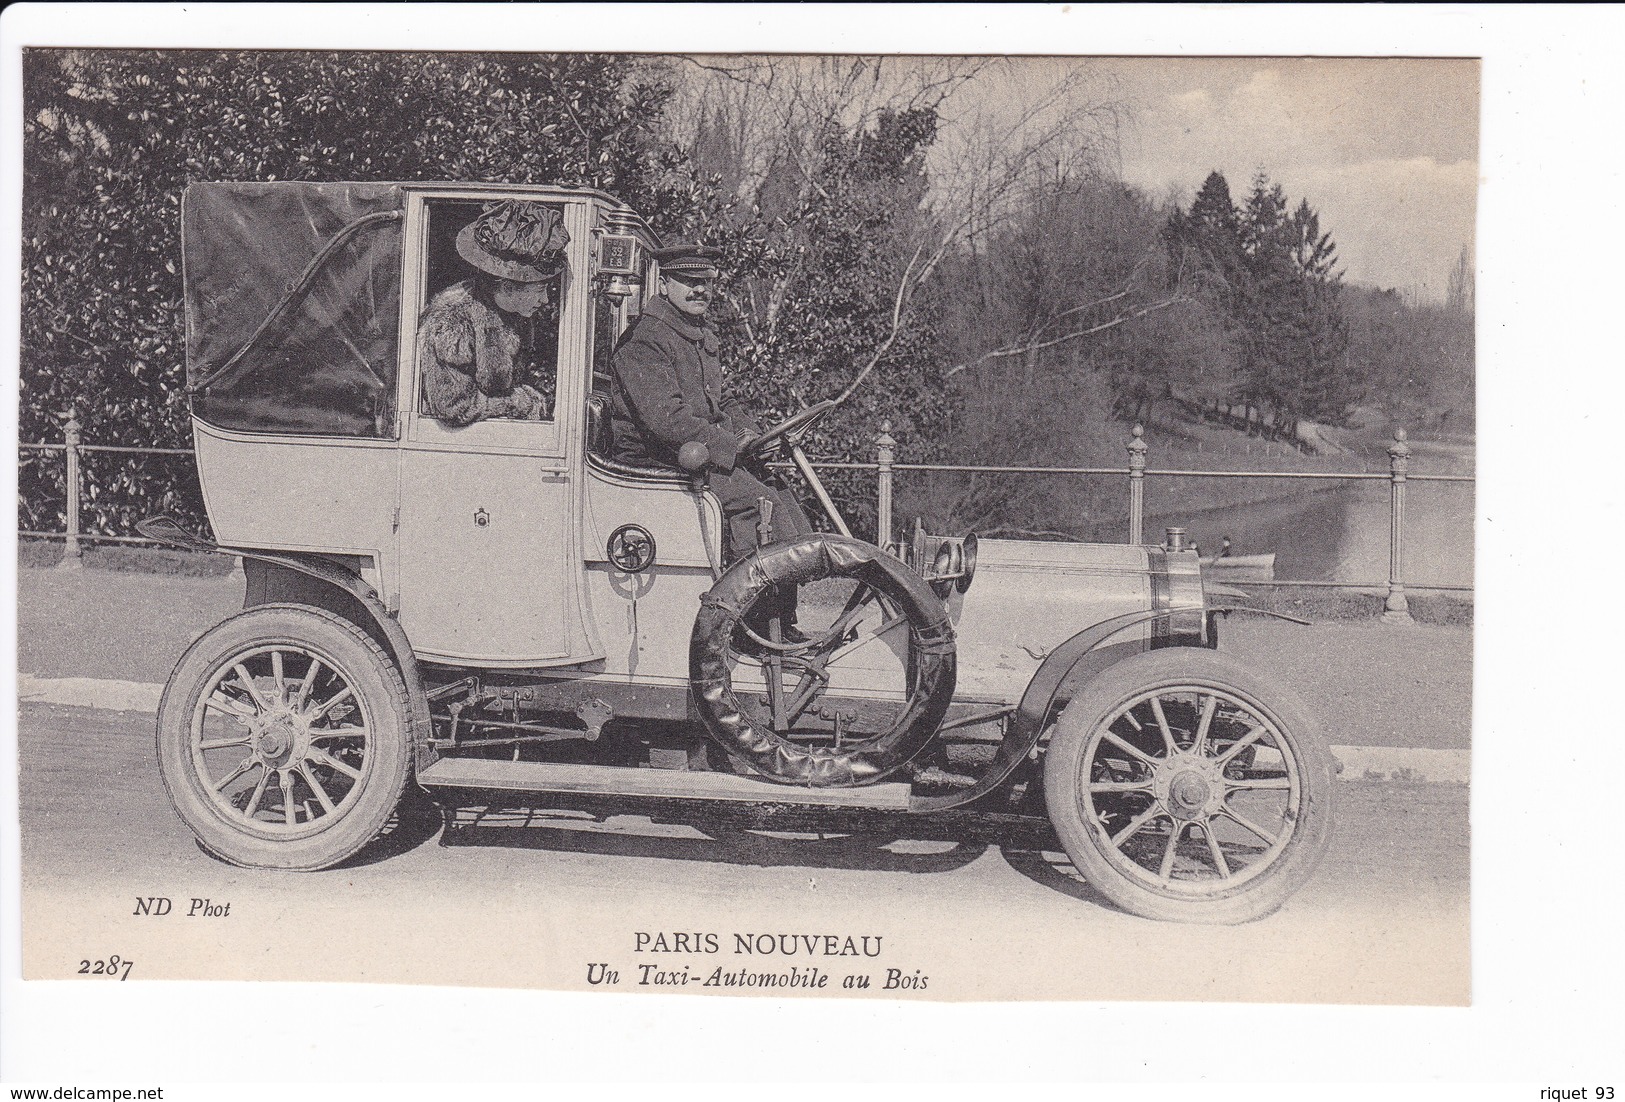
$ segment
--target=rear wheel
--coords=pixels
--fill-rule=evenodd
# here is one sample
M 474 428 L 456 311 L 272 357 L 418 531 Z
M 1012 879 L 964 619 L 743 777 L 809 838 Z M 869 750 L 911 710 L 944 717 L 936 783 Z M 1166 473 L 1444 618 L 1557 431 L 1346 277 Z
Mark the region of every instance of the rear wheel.
M 158 714 L 157 748 L 161 775 L 177 812 L 211 854 L 238 865 L 308 870 L 328 867 L 353 855 L 377 835 L 398 805 L 410 774 L 410 706 L 403 680 L 388 655 L 358 627 L 326 611 L 299 605 L 268 605 L 245 611 L 204 634 L 182 657 L 164 693 Z
M 1306 708 L 1291 692 L 1207 651 L 1178 647 L 1138 655 L 1108 669 L 1075 698 L 1058 720 L 1045 759 L 1044 782 L 1049 815 L 1067 853 L 1083 876 L 1111 901 L 1131 913 L 1160 920 L 1240 924 L 1276 911 L 1311 875 L 1330 841 L 1334 764 L 1329 749 Z

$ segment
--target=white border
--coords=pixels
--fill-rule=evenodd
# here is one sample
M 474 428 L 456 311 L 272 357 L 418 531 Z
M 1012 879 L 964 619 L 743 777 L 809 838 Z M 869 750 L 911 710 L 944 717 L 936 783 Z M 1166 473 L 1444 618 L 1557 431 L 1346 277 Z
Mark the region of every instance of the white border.
M 4 368 L 16 378 L 20 45 L 98 45 L 759 51 L 1422 55 L 1485 57 L 1479 256 L 1480 506 L 1474 812 L 1474 1006 L 1468 1010 L 1105 1004 L 942 1005 L 739 1001 L 385 987 L 258 984 L 253 1017 L 291 1058 L 243 1061 L 244 987 L 220 985 L 18 983 L 15 740 L 0 740 L 5 879 L 0 882 L 0 1074 L 7 1082 L 124 1084 L 281 1078 L 300 1080 L 840 1079 L 879 1080 L 995 1079 L 1541 1081 L 1509 1097 L 1538 1098 L 1537 1086 L 1620 1081 L 1618 796 L 1619 718 L 1618 456 L 1609 448 L 1621 405 L 1619 367 L 1622 75 L 1617 55 L 1625 20 L 1620 8 L 1172 7 L 432 7 L 14 5 L 1 16 L 0 101 L 4 106 Z M 15 631 L 3 636 L 0 678 L 15 687 Z M 16 390 L 6 386 L 3 409 L 15 433 Z

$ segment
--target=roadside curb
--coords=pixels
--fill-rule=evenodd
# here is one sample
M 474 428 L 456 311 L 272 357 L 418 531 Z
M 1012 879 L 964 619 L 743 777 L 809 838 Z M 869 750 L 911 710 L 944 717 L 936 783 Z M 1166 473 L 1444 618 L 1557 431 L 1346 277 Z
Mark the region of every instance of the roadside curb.
M 1466 749 L 1429 749 L 1394 747 L 1332 746 L 1332 752 L 1342 766 L 1341 780 L 1345 782 L 1395 781 L 1413 783 L 1468 784 L 1470 779 L 1471 751 Z M 163 685 L 106 679 L 80 678 L 41 678 L 25 673 L 19 675 L 18 692 L 20 703 L 37 703 L 156 714 L 163 690 Z
M 164 685 L 107 679 L 81 678 L 41 678 L 22 672 L 18 680 L 18 695 L 21 703 L 46 703 L 111 710 L 157 713 Z
M 1341 779 L 1345 781 L 1393 781 L 1425 783 L 1469 784 L 1472 752 L 1467 749 L 1428 749 L 1416 748 L 1333 746 L 1331 750 L 1343 767 Z

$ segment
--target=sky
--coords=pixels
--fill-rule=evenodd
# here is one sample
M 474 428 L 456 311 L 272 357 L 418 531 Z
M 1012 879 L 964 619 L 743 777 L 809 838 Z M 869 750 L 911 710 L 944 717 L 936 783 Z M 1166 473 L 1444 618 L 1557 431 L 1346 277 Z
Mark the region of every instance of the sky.
M 1210 171 L 1221 170 L 1239 202 L 1259 168 L 1283 187 L 1293 205 L 1305 198 L 1320 212 L 1322 229 L 1331 231 L 1348 281 L 1412 291 L 1424 300 L 1440 300 L 1462 247 L 1474 243 L 1478 166 L 1479 68 L 1474 60 L 1278 58 L 1145 59 L 1093 62 L 1130 109 L 1119 142 L 1123 178 L 1157 197 L 1175 195 L 1187 202 Z
M 1017 148 L 1083 107 L 1112 106 L 1107 124 L 1101 114 L 1080 117 L 1080 141 L 1109 151 L 1108 160 L 1122 178 L 1154 198 L 1187 204 L 1211 171 L 1223 172 L 1236 202 L 1243 202 L 1259 170 L 1283 187 L 1291 206 L 1306 198 L 1337 245 L 1343 274 L 1351 282 L 1401 290 L 1424 300 L 1441 301 L 1462 249 L 1474 247 L 1479 168 L 1479 63 L 1474 59 L 1281 57 L 1018 57 L 993 63 L 949 100 L 931 172 L 936 179 L 949 179 L 956 164 L 976 161 L 976 140 Z

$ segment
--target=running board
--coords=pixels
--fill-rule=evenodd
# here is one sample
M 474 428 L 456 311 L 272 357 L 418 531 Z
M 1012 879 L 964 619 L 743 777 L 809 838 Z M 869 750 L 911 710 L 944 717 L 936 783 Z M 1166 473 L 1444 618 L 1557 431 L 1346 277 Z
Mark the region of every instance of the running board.
M 656 797 L 769 804 L 785 804 L 908 811 L 911 786 L 900 782 L 852 788 L 812 788 L 778 784 L 728 773 L 443 757 L 417 775 L 420 785 L 438 787 L 640 797 Z

